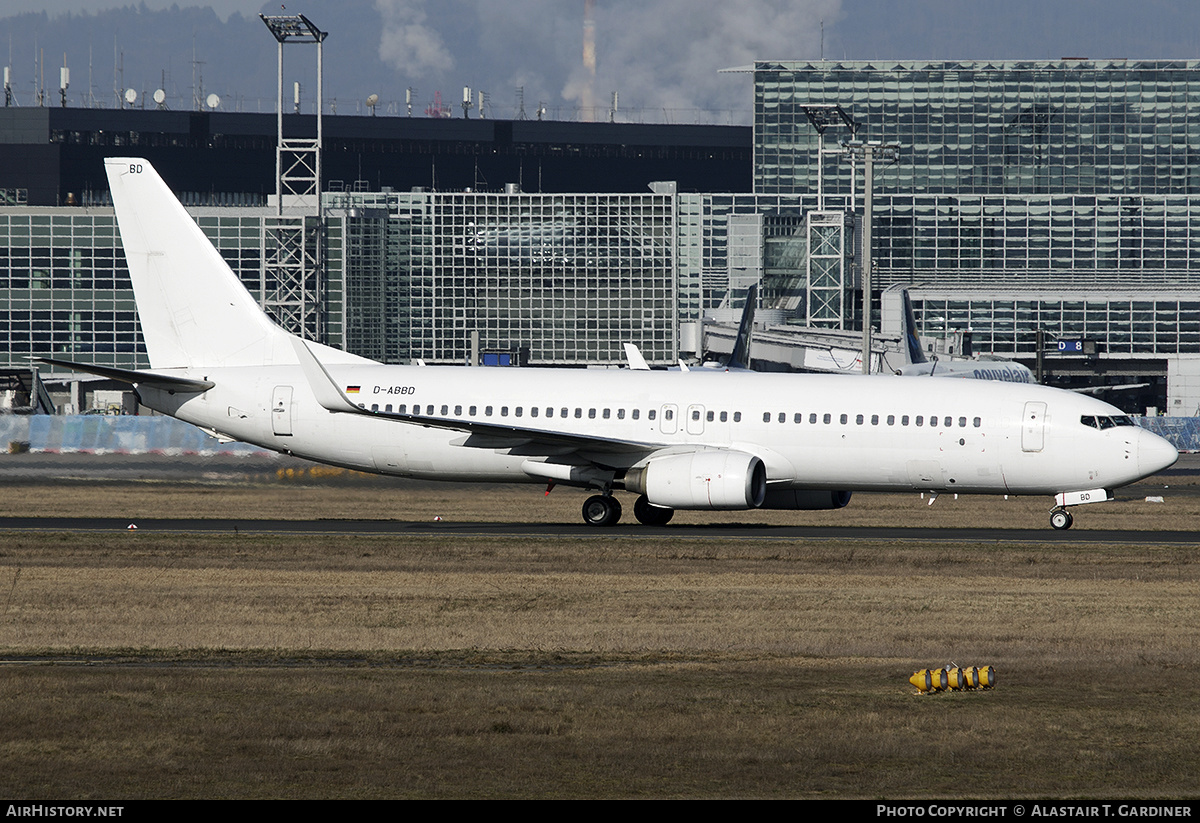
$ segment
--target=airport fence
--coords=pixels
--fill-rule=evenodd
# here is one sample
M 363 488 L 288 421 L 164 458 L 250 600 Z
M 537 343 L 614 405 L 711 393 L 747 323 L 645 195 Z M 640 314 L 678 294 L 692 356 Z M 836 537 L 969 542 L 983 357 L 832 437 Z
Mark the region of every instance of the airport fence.
M 114 453 L 184 455 L 248 455 L 265 453 L 261 447 L 238 442 L 222 442 L 192 425 L 170 417 L 152 416 L 73 415 L 65 416 L 37 415 L 0 415 L 0 443 L 8 452 L 83 453 L 110 454 Z

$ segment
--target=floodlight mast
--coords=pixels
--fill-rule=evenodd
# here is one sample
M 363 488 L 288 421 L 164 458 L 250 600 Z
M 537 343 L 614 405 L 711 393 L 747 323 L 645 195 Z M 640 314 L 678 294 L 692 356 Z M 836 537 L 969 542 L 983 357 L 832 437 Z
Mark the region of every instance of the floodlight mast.
M 259 14 L 260 17 L 278 42 L 277 69 L 277 194 L 279 198 L 277 205 L 277 215 L 282 215 L 282 196 L 284 192 L 284 179 L 288 171 L 283 168 L 283 155 L 286 145 L 283 132 L 283 45 L 288 42 L 317 44 L 316 141 L 306 148 L 315 151 L 313 174 L 315 178 L 313 185 L 318 201 L 318 212 L 320 213 L 321 154 L 323 131 L 323 93 L 322 44 L 328 33 L 322 31 L 303 15 L 281 16 L 270 16 Z
M 324 312 L 324 225 L 322 196 L 323 94 L 322 44 L 328 33 L 322 31 L 303 15 L 271 16 L 259 15 L 277 41 L 277 93 L 276 216 L 264 222 L 264 254 L 261 296 L 262 307 L 285 328 L 311 340 L 325 343 L 326 331 Z M 283 108 L 283 46 L 287 42 L 317 45 L 316 138 L 284 137 Z M 283 212 L 285 197 L 288 201 L 288 213 Z
M 817 170 L 818 211 L 825 211 L 823 177 L 824 156 L 827 152 L 824 146 L 824 131 L 832 125 L 840 125 L 848 128 L 852 141 L 856 137 L 859 126 L 838 103 L 809 103 L 800 106 L 810 123 L 818 133 Z M 827 153 L 840 153 L 839 149 Z

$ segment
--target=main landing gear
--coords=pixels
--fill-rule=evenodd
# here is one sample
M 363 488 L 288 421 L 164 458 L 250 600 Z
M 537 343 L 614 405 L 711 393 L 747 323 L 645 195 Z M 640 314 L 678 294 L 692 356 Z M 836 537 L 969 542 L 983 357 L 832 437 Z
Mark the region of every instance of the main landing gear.
M 583 518 L 586 524 L 599 527 L 614 526 L 619 520 L 622 513 L 622 508 L 618 500 L 609 493 L 589 497 L 584 503 L 582 509 Z
M 583 503 L 582 512 L 584 522 L 590 526 L 604 527 L 616 525 L 622 514 L 621 503 L 609 493 L 591 496 Z M 645 525 L 658 526 L 666 525 L 673 517 L 674 509 L 652 505 L 646 496 L 642 495 L 634 503 L 634 514 L 638 521 Z
M 659 526 L 666 525 L 673 517 L 674 509 L 651 504 L 646 495 L 640 495 L 634 505 L 634 514 L 638 521 L 644 525 Z
M 1057 507 L 1051 510 L 1050 515 L 1050 522 L 1052 527 L 1057 530 L 1065 530 L 1070 529 L 1073 523 L 1073 517 L 1066 508 Z

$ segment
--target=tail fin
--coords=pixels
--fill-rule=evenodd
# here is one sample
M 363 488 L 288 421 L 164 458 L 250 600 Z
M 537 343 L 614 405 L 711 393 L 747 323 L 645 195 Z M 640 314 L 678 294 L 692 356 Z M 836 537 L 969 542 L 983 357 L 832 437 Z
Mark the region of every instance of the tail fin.
M 921 347 L 919 336 L 916 329 L 914 314 L 908 291 L 903 290 L 903 305 L 905 338 L 911 363 L 920 364 L 927 362 L 924 352 Z
M 134 158 L 109 158 L 104 161 L 144 336 L 152 368 L 258 365 L 297 362 L 289 341 L 290 335 L 272 323 L 147 160 Z
M 744 308 L 734 346 L 725 367 L 730 369 L 750 370 L 750 349 L 754 318 L 757 302 L 757 293 L 758 285 L 756 282 L 747 289 Z

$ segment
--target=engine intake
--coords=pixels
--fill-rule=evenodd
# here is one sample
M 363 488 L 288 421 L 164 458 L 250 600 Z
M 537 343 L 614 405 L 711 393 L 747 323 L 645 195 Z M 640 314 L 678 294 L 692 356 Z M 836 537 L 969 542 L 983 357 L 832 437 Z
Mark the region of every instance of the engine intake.
M 746 509 L 759 507 L 766 497 L 766 468 L 761 458 L 743 452 L 722 450 L 706 450 L 651 459 L 644 467 L 628 470 L 624 480 L 626 490 L 646 495 L 651 504 L 674 509 Z

